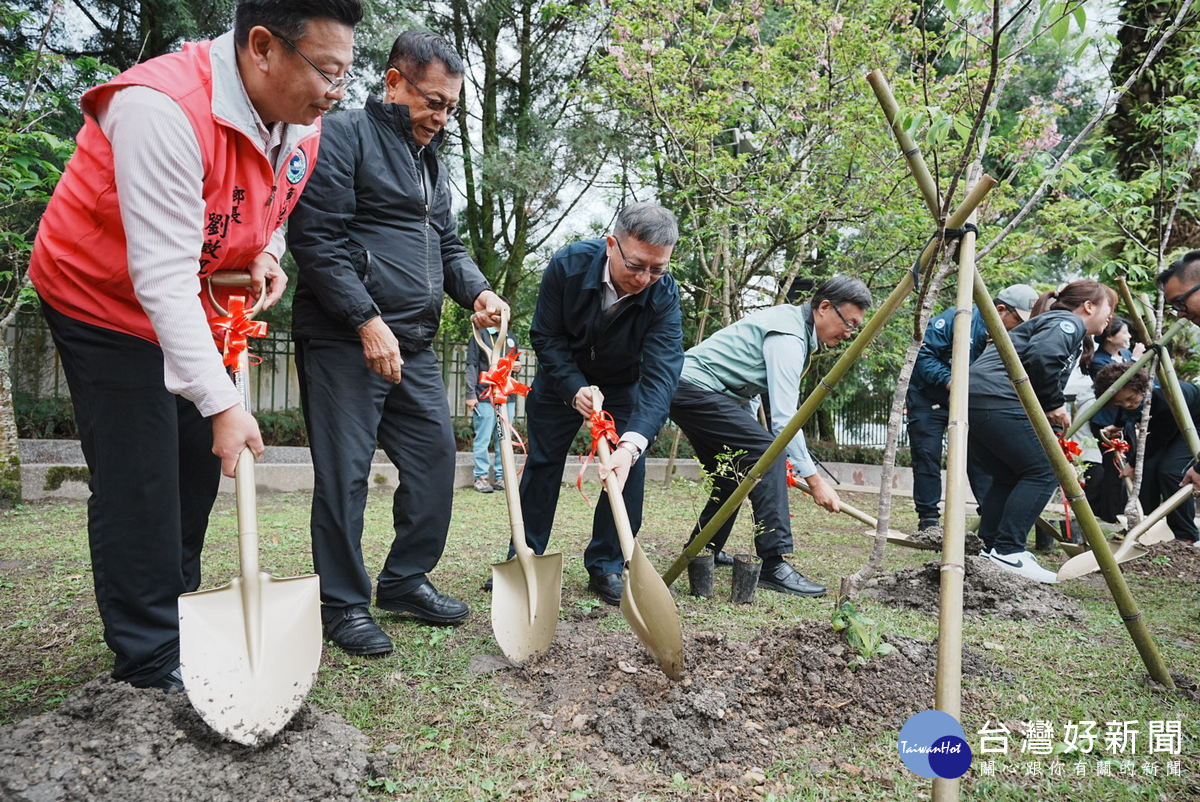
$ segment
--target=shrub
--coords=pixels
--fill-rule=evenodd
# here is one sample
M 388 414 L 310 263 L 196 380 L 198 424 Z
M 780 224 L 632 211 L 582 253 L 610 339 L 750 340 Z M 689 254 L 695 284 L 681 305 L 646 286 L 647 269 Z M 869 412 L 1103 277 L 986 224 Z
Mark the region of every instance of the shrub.
M 37 398 L 26 392 L 14 393 L 14 409 L 19 437 L 27 439 L 78 439 L 79 435 L 74 415 L 73 405 L 68 397 L 53 397 Z

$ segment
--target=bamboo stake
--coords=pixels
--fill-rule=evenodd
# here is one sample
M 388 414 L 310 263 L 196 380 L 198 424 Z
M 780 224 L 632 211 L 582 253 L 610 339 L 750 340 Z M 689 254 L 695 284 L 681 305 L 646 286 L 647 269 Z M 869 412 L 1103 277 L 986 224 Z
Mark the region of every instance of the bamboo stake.
M 1094 403 L 1079 413 L 1065 432 L 1063 437 L 1069 437 L 1077 431 L 1106 405 L 1132 378 L 1139 371 L 1155 356 L 1155 348 L 1150 348 L 1140 357 L 1100 396 L 1096 398 Z M 1189 325 L 1189 321 L 1181 320 L 1175 323 L 1162 337 L 1158 342 L 1159 346 L 1164 346 L 1173 338 Z
M 1001 357 L 1028 417 L 1073 510 L 1076 520 L 1095 555 L 1103 576 L 1138 652 L 1151 677 L 1168 689 L 1174 689 L 1175 685 L 1123 576 L 1114 560 L 1112 552 L 1087 501 L 1073 469 L 1067 460 L 1030 384 L 1028 376 L 994 306 L 981 277 L 977 272 L 974 279 L 976 303 L 981 311 L 991 338 Z
M 683 572 L 689 559 L 695 556 L 709 543 L 716 532 L 741 504 L 752 488 L 783 453 L 787 444 L 808 421 L 840 380 L 844 377 L 885 324 L 904 301 L 914 285 L 912 273 L 907 271 L 900 283 L 887 298 L 831 369 L 823 378 L 726 501 L 662 576 L 668 587 Z M 960 228 L 997 181 L 989 176 L 984 176 L 947 221 L 947 228 Z M 928 265 L 942 246 L 941 238 L 935 238 L 927 244 L 920 257 L 921 270 Z
M 1158 375 L 1166 391 L 1167 400 L 1180 430 L 1187 441 L 1189 449 L 1192 454 L 1200 453 L 1200 438 L 1182 395 L 1179 381 L 1170 355 L 1167 351 L 1158 362 Z M 1124 276 L 1117 276 L 1118 290 L 1125 305 L 1129 309 L 1140 338 L 1147 343 L 1153 342 L 1148 326 L 1135 305 L 1132 294 Z M 1178 321 L 1177 327 L 1186 321 Z

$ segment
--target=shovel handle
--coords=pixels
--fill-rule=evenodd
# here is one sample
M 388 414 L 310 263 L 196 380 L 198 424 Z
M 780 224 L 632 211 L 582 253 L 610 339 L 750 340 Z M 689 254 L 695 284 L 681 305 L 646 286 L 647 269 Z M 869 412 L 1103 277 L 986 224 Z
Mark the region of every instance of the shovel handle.
M 234 271 L 224 270 L 216 272 L 209 276 L 206 285 L 209 298 L 214 308 L 220 315 L 225 316 L 230 313 L 217 300 L 213 291 L 213 287 L 234 287 L 251 288 L 255 285 L 249 271 Z M 247 311 L 247 316 L 252 318 L 261 310 L 266 298 L 266 292 L 263 292 Z
M 877 527 L 878 523 L 877 519 L 864 511 L 848 504 L 843 499 L 839 504 L 841 511 L 867 525 L 873 527 Z M 810 489 L 806 482 L 798 478 L 797 481 L 801 490 L 811 493 Z
M 500 357 L 504 355 L 504 345 L 506 341 L 510 314 L 508 308 L 501 308 L 501 322 L 498 333 L 490 347 L 483 341 L 481 333 L 483 329 L 473 328 L 473 338 L 483 352 L 489 354 L 489 369 L 496 369 Z
M 614 473 L 609 470 L 603 484 L 608 497 L 623 558 L 627 562 L 632 558 L 634 551 L 634 537 L 619 481 Z M 607 472 L 610 462 L 610 448 L 607 439 L 601 438 L 597 445 L 597 452 L 600 464 Z M 593 409 L 598 413 L 601 409 L 602 401 L 599 400 L 597 392 L 593 391 Z

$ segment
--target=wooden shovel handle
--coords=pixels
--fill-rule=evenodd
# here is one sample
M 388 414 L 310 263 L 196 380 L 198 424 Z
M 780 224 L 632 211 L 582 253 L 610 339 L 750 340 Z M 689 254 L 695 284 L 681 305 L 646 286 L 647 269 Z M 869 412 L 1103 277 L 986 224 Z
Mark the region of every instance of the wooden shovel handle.
M 249 288 L 255 286 L 249 271 L 232 271 L 224 270 L 216 272 L 209 276 L 206 285 L 209 298 L 215 310 L 222 316 L 226 316 L 230 313 L 218 302 L 213 291 L 213 287 L 242 287 Z M 247 316 L 252 318 L 262 309 L 267 293 L 264 291 L 247 311 Z

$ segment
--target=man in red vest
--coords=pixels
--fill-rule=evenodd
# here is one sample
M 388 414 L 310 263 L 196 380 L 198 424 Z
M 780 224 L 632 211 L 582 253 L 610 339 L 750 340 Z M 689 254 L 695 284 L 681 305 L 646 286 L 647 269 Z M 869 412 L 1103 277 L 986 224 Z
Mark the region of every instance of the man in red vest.
M 238 0 L 233 31 L 136 66 L 82 97 L 85 120 L 73 155 L 41 221 L 29 270 L 66 373 L 91 479 L 88 528 L 96 594 L 107 643 L 115 654 L 114 677 L 140 687 L 180 689 L 177 596 L 199 588 L 200 551 L 221 472 L 232 477 L 239 453 L 248 446 L 257 457 L 263 450 L 261 435 L 224 368 L 208 322 L 216 315 L 201 290 L 206 277 L 221 269 L 249 270 L 268 307 L 281 297 L 288 281 L 278 262 L 285 247 L 281 228 L 303 189 L 317 156 L 321 118 L 349 85 L 354 26 L 363 16 L 360 0 Z

